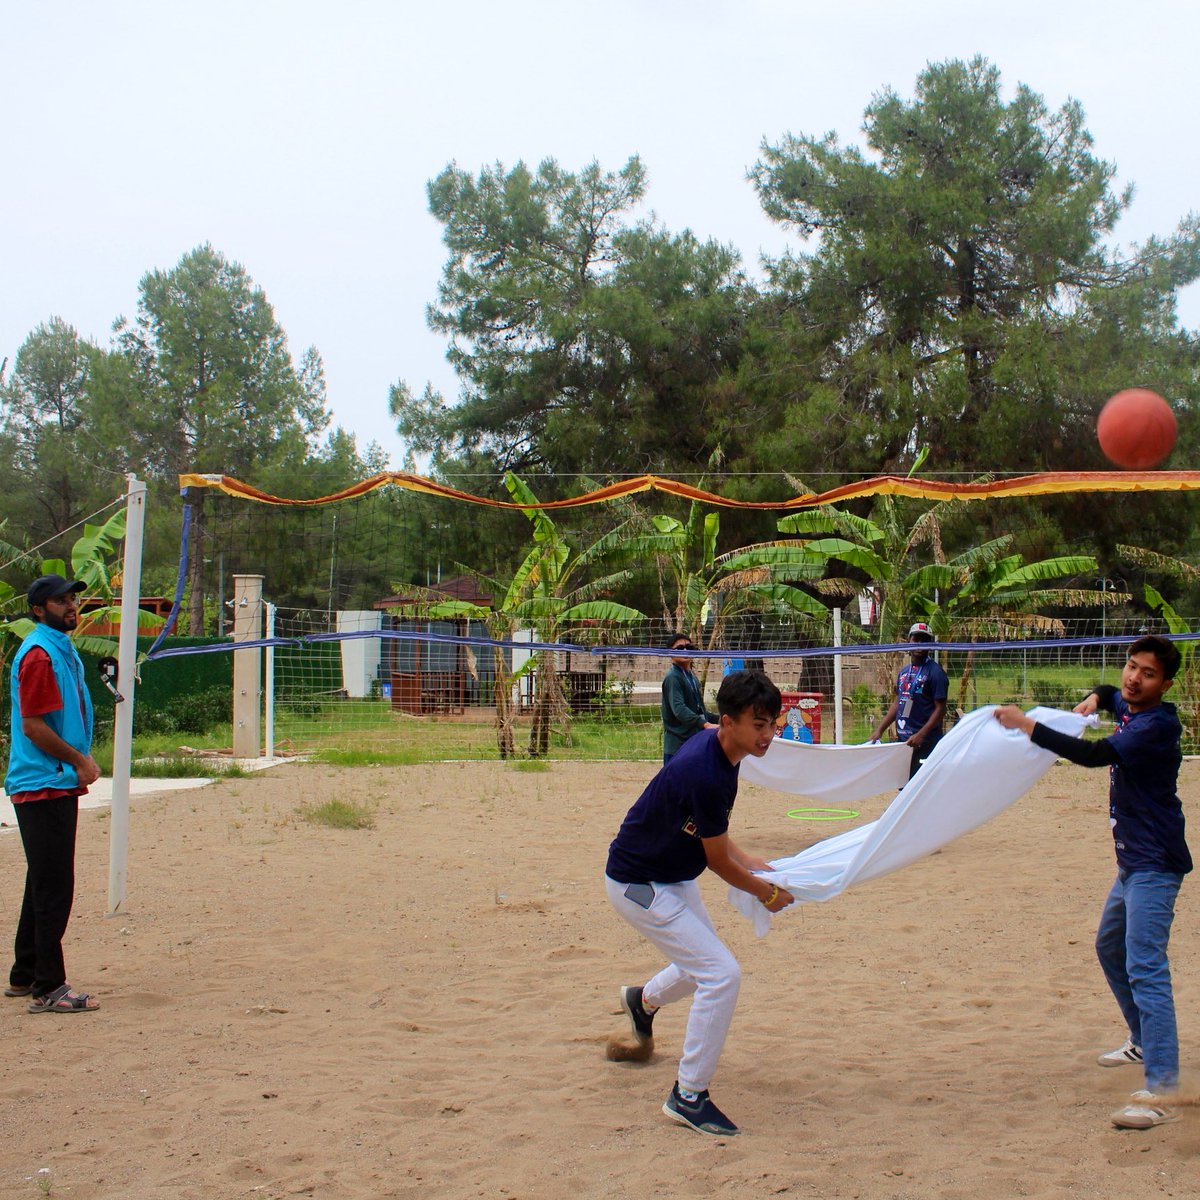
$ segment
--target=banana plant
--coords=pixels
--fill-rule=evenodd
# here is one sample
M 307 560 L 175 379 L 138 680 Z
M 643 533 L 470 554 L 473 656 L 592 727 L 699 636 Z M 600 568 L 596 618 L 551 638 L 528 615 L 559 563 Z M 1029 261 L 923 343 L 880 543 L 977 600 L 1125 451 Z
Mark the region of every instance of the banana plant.
M 455 568 L 470 576 L 493 601 L 492 606 L 440 597 L 435 589 L 424 589 L 422 598 L 393 610 L 424 619 L 471 619 L 483 622 L 493 640 L 510 642 L 518 628 L 533 628 L 541 642 L 560 642 L 571 627 L 585 622 L 626 623 L 645 618 L 640 611 L 609 599 L 610 593 L 633 575 L 629 568 L 588 578 L 588 572 L 615 554 L 622 545 L 629 521 L 580 550 L 573 546 L 543 510 L 533 507 L 524 510 L 533 525 L 533 544 L 509 580 L 497 581 L 459 563 Z M 494 648 L 497 749 L 502 760 L 515 756 L 514 734 L 513 687 L 526 673 L 535 675 L 535 699 L 528 752 L 532 758 L 546 754 L 551 724 L 557 720 L 563 737 L 570 744 L 570 713 L 551 651 L 537 651 L 518 671 L 511 671 L 500 646 Z M 537 505 L 537 498 L 525 482 L 509 472 L 504 481 L 512 498 L 523 505 Z
M 514 611 L 520 620 L 536 630 L 542 642 L 559 642 L 570 627 L 585 622 L 627 623 L 645 618 L 643 612 L 608 598 L 634 574 L 630 567 L 607 572 L 606 563 L 621 556 L 633 521 L 628 519 L 586 547 L 574 547 L 545 511 L 536 507 L 538 499 L 525 482 L 510 471 L 503 482 L 513 500 L 527 506 L 523 510 L 533 527 L 533 544 L 514 577 Z M 536 655 L 535 698 L 528 751 L 531 757 L 542 757 L 548 749 L 551 724 L 558 720 L 564 739 L 570 744 L 571 713 L 563 693 L 553 651 L 539 651 Z M 600 567 L 606 572 L 589 578 L 589 574 Z
M 35 567 L 32 560 L 16 548 L 0 540 L 0 552 L 8 562 L 26 561 L 29 577 L 48 574 L 69 576 L 85 584 L 87 595 L 102 598 L 106 602 L 83 617 L 71 639 L 79 651 L 98 656 L 116 655 L 118 643 L 114 638 L 87 633 L 89 625 L 120 621 L 120 606 L 114 604 L 114 585 L 118 577 L 112 568 L 117 544 L 125 535 L 126 509 L 116 510 L 102 525 L 85 524 L 83 534 L 72 544 L 70 570 L 61 558 L 43 559 Z M 8 697 L 7 664 L 21 642 L 36 626 L 26 614 L 25 593 L 0 580 L 0 614 L 10 614 L 7 620 L 0 620 L 0 678 L 3 682 L 4 704 Z M 162 618 L 139 610 L 138 627 L 152 630 L 162 625 Z
M 818 593 L 823 590 L 824 558 L 809 553 L 806 544 L 793 540 L 780 540 L 747 545 L 722 554 L 717 553 L 721 514 L 705 511 L 693 501 L 685 521 L 666 514 L 651 517 L 651 530 L 623 537 L 616 556 L 623 561 L 656 561 L 663 616 L 675 632 L 688 635 L 699 648 L 709 650 L 724 648 L 726 629 L 732 619 L 747 612 L 772 613 L 792 618 L 797 623 L 823 629 L 829 608 L 817 597 L 797 584 L 804 583 Z
M 1010 552 L 1015 537 L 1008 533 L 948 558 L 941 543 L 944 517 L 962 502 L 948 501 L 925 511 L 910 525 L 904 524 L 894 497 L 881 497 L 875 521 L 827 505 L 784 517 L 778 522 L 781 531 L 809 536 L 805 550 L 829 563 L 853 567 L 863 572 L 880 595 L 879 643 L 903 641 L 912 620 L 926 621 L 942 640 L 972 640 L 982 637 L 1012 636 L 1016 632 L 1062 635 L 1062 621 L 1041 614 L 1048 607 L 1090 607 L 1128 602 L 1129 594 L 1071 585 L 1065 580 L 1096 573 L 1097 561 L 1090 555 L 1061 555 L 1027 564 L 1021 554 Z M 824 585 L 848 597 L 862 589 L 862 579 L 832 574 Z M 963 711 L 975 657 L 968 652 L 960 680 L 958 706 Z
M 1183 697 L 1191 698 L 1196 695 L 1196 687 L 1200 682 L 1200 677 L 1196 657 L 1196 643 L 1191 640 L 1177 643 L 1181 656 L 1180 667 L 1176 677 L 1180 700 L 1178 714 L 1184 730 L 1184 750 L 1193 754 L 1200 743 L 1200 708 L 1194 703 L 1182 703 Z M 1171 634 L 1188 634 L 1194 632 L 1189 625 L 1152 585 L 1144 584 L 1144 593 L 1147 606 L 1161 616 Z

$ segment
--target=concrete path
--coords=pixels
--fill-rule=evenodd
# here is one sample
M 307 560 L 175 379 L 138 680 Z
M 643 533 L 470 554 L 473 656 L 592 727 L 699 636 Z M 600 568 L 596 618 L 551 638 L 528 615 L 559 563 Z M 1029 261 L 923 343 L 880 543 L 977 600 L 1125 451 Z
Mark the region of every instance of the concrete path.
M 179 778 L 161 778 L 135 777 L 130 780 L 130 797 L 172 791 L 202 788 L 216 781 L 213 777 Z M 88 795 L 81 798 L 80 805 L 81 809 L 105 807 L 111 803 L 112 791 L 112 778 L 103 777 L 90 787 Z M 17 829 L 14 809 L 8 798 L 0 791 L 0 835 L 7 831 Z M 292 758 L 225 760 L 234 761 L 244 770 L 256 771 L 297 759 Z

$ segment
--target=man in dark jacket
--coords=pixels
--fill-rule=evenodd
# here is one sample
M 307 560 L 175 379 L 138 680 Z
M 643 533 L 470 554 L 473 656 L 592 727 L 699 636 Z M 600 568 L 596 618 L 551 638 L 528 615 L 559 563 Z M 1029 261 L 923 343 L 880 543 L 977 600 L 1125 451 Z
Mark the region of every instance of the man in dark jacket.
M 664 731 L 663 762 L 665 766 L 689 738 L 706 728 L 715 727 L 719 722 L 719 715 L 705 709 L 700 684 L 692 669 L 692 660 L 689 654 L 694 648 L 688 635 L 678 635 L 670 642 L 670 649 L 680 652 L 671 659 L 672 665 L 663 678 L 661 708 Z

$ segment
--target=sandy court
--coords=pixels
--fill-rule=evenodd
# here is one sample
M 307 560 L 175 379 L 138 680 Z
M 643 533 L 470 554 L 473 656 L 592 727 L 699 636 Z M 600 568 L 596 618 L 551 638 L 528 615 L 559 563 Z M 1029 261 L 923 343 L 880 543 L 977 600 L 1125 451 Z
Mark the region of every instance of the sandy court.
M 1186 1109 L 1180 1123 L 1147 1133 L 1116 1132 L 1107 1116 L 1141 1080 L 1136 1069 L 1102 1070 L 1092 1060 L 1124 1037 L 1092 952 L 1093 927 L 1114 870 L 1102 774 L 1060 764 L 1001 818 L 915 867 L 781 918 L 761 942 L 725 901 L 723 884 L 705 876 L 711 913 L 746 971 L 738 1011 L 713 1092 L 745 1134 L 722 1144 L 671 1124 L 658 1110 L 673 1080 L 687 1006 L 664 1010 L 657 1021 L 658 1053 L 650 1065 L 610 1064 L 602 1056 L 607 1034 L 622 1029 L 617 986 L 642 982 L 660 963 L 607 905 L 600 878 L 608 840 L 653 769 L 650 764 L 556 764 L 540 773 L 481 763 L 346 770 L 298 764 L 196 790 L 133 799 L 127 914 L 105 919 L 109 817 L 105 809 L 81 813 L 78 897 L 66 948 L 72 981 L 103 1001 L 96 1015 L 31 1017 L 18 999 L 0 1006 L 0 1195 L 37 1197 L 37 1170 L 49 1167 L 53 1196 L 85 1198 L 388 1197 L 745 1197 L 951 1198 L 1193 1196 L 1200 1190 L 1200 1108 Z M 1194 879 L 1182 891 L 1172 949 L 1187 1087 L 1200 1085 L 1200 901 Z M 744 787 L 734 818 L 734 837 L 750 851 L 778 856 L 848 826 L 788 820 L 795 798 Z M 334 795 L 375 806 L 374 830 L 335 831 L 298 820 L 296 808 Z M 0 835 L 0 937 L 10 942 L 25 869 L 18 836 Z M 1181 781 L 1186 804 L 1200 792 L 1200 763 L 1186 763 Z M 878 816 L 889 797 L 862 805 L 862 821 Z

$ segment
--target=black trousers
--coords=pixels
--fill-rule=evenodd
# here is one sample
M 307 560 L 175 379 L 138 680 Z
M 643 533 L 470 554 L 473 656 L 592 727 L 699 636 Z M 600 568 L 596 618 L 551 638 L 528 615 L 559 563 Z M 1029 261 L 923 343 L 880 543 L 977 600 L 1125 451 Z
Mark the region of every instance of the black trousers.
M 921 766 L 941 739 L 942 735 L 938 735 L 931 739 L 927 738 L 921 746 L 913 748 L 911 756 L 909 778 L 913 778 Z
M 73 904 L 75 851 L 78 810 L 78 795 L 70 796 L 24 802 L 14 805 L 27 863 L 25 891 L 14 944 L 15 955 L 9 981 L 14 986 L 32 986 L 35 998 L 47 994 L 67 982 L 62 944 Z

